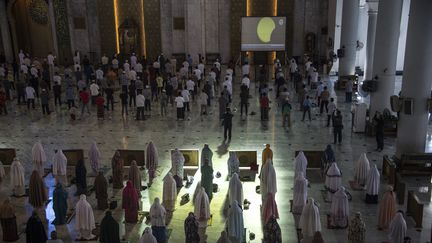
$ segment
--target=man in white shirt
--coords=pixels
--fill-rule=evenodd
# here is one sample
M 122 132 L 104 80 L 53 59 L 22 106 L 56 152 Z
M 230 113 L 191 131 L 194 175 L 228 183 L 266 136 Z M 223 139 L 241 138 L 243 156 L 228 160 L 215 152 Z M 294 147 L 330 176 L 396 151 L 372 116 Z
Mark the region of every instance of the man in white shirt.
M 218 59 L 216 59 L 215 63 L 214 61 L 214 65 L 218 70 L 220 73 L 221 69 L 221 65 Z
M 138 95 L 136 97 L 136 105 L 137 109 L 136 120 L 145 120 L 144 112 L 145 102 L 145 98 L 143 94 L 142 93 L 138 93 Z
M 330 98 L 330 101 L 327 106 L 328 111 L 327 114 L 327 127 L 331 126 L 330 125 L 330 121 L 331 121 L 335 111 L 336 111 L 337 107 L 334 101 L 334 98 Z
M 24 64 L 23 63 L 20 67 L 21 71 L 25 74 L 27 75 L 28 73 L 28 67 Z
M 119 68 L 119 62 L 117 58 L 115 56 L 111 62 L 112 66 L 112 67 L 115 71 L 116 70 Z
M 225 81 L 223 83 L 223 87 L 225 87 L 226 86 L 228 91 L 231 97 L 232 95 L 232 83 L 228 76 L 226 78 L 225 76 Z
M 243 77 L 241 84 L 247 86 L 247 88 L 249 91 L 250 83 L 249 75 L 245 74 Z
M 180 69 L 179 73 L 180 71 L 181 78 L 184 78 L 182 77 L 187 78 L 188 76 L 188 66 L 183 65 L 182 69 L 181 67 Z
M 131 64 L 131 68 L 135 68 L 135 67 L 137 63 L 137 58 L 135 54 L 136 53 L 132 53 L 131 58 L 130 56 Z
M 185 111 L 186 109 L 189 113 L 190 109 L 189 103 L 190 99 L 190 93 L 187 89 L 183 89 L 181 92 L 182 98 L 183 96 Z
M 195 68 L 197 69 L 194 69 L 193 73 L 197 79 L 200 84 L 200 82 L 202 73 L 200 69 L 197 67 Z
M 61 85 L 61 76 L 57 73 L 55 73 L 53 77 L 54 84 L 55 83 L 59 83 L 57 84 Z
M 36 93 L 34 88 L 29 84 L 28 84 L 25 90 L 26 97 L 27 103 L 27 107 L 29 111 L 30 107 L 30 103 L 32 104 L 32 108 L 35 109 L 35 104 L 34 99 L 35 101 L 35 95 Z
M 30 72 L 33 78 L 38 78 L 39 77 L 38 74 L 38 70 L 37 69 L 33 64 L 30 70 Z
M 194 80 L 193 82 L 190 78 L 187 82 L 186 80 L 186 87 L 189 92 L 189 94 L 193 95 L 192 96 L 192 99 L 196 98 L 194 97 L 195 91 L 195 85 Z
M 189 69 L 189 62 L 186 60 L 182 63 L 183 67 L 185 67 L 188 71 Z
M 134 70 L 136 71 L 137 77 L 142 78 L 143 68 L 142 64 L 139 62 L 138 62 L 135 67 Z
M 128 77 L 130 81 L 136 81 L 137 77 L 137 74 L 133 67 L 132 67 L 130 71 L 129 70 L 129 74 Z
M 103 56 L 101 58 L 101 62 L 104 67 L 106 67 L 108 65 L 109 59 L 106 55 L 107 54 L 103 54 Z
M 197 67 L 198 67 L 198 68 L 201 72 L 202 75 L 206 74 L 205 73 L 205 66 L 203 62 L 200 62 Z
M 92 81 L 92 84 L 90 86 L 90 90 L 92 105 L 94 105 L 96 99 L 99 94 L 99 86 L 94 82 L 96 81 Z
M 181 94 L 181 92 L 180 91 L 177 97 L 176 97 L 174 101 L 175 101 L 177 110 L 177 120 L 181 119 L 182 121 L 184 118 L 184 105 L 185 101 Z
M 249 75 L 250 71 L 250 65 L 247 63 L 245 63 L 242 67 L 242 73 L 243 77 L 245 75 Z
M 102 81 L 104 76 L 104 74 L 103 70 L 99 67 L 96 71 L 96 73 L 95 71 L 97 81 Z
M 130 63 L 129 65 L 128 60 L 125 60 L 125 62 L 123 66 L 125 72 L 128 73 L 130 70 Z

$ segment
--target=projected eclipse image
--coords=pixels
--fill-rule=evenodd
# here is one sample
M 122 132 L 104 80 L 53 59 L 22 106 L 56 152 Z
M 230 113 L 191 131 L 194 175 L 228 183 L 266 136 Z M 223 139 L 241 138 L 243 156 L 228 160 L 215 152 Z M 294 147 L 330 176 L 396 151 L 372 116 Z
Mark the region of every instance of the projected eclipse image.
M 243 17 L 242 20 L 242 38 L 241 47 L 242 51 L 276 51 L 285 50 L 285 41 L 286 21 L 286 17 Z

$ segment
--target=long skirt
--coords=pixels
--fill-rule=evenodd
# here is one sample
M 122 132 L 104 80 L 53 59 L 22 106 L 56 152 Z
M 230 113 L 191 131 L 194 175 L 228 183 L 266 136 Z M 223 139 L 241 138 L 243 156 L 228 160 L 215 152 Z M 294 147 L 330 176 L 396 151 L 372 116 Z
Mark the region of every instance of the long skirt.
M 166 242 L 167 235 L 166 231 L 166 227 L 162 226 L 153 226 L 151 227 L 153 236 L 155 237 L 158 243 L 161 243 Z
M 1 227 L 2 225 L 3 235 L 3 241 L 8 242 L 16 241 L 19 240 L 18 234 L 17 231 L 16 217 L 12 217 L 14 218 L 2 219 L 0 219 Z
M 137 223 L 138 217 L 138 211 L 136 210 L 125 209 L 125 221 L 128 223 Z

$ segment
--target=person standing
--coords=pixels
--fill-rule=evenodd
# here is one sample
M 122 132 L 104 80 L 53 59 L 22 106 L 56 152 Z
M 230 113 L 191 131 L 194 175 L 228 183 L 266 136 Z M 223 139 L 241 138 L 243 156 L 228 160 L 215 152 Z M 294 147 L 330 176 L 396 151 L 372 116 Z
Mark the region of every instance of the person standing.
M 374 116 L 373 119 L 373 121 L 375 125 L 376 137 L 377 147 L 376 151 L 380 152 L 383 150 L 384 146 L 384 121 L 383 117 L 381 113 L 377 111 Z
M 126 186 L 123 190 L 122 197 L 122 207 L 125 211 L 125 219 L 126 223 L 136 223 L 138 218 L 139 203 L 139 199 L 138 192 L 134 187 L 132 181 L 128 180 Z
M 128 100 L 127 93 L 123 91 L 122 92 L 119 96 L 121 101 L 122 111 L 122 117 L 124 114 L 128 115 L 127 98 Z
M 75 106 L 75 92 L 73 86 L 69 85 L 68 85 L 66 89 L 66 96 L 68 107 L 68 109 L 71 109 L 71 107 Z
M 110 103 L 111 105 L 111 110 L 114 111 L 114 98 L 113 93 L 114 93 L 113 89 L 109 83 L 106 89 L 105 88 L 106 99 L 107 103 L 106 101 L 106 108 L 109 112 Z
M 100 229 L 100 242 L 107 243 L 120 243 L 119 229 L 119 225 L 117 221 L 112 217 L 112 212 L 110 211 L 106 211 L 105 216 L 102 220 L 101 222 Z
M 336 114 L 333 118 L 333 124 L 334 142 L 335 145 L 338 140 L 338 142 L 340 145 L 342 141 L 342 134 L 343 124 L 341 112 L 340 110 L 336 110 Z
M 61 87 L 60 83 L 56 82 L 55 83 L 53 87 L 54 99 L 54 103 L 56 107 L 57 105 L 57 101 L 60 107 L 61 105 Z M 43 93 L 43 90 L 42 91 Z
M 135 108 L 136 106 L 136 81 L 134 81 L 132 82 L 131 83 L 128 88 L 129 100 L 129 105 L 130 109 L 132 106 L 132 102 Z
M 40 96 L 41 103 L 43 114 L 43 115 L 47 114 L 48 115 L 50 114 L 49 105 L 49 96 L 48 92 L 44 89 L 43 88 Z
M 240 97 L 241 115 L 243 118 L 243 113 L 245 110 L 245 115 L 248 116 L 248 104 L 249 94 L 247 86 L 244 83 L 241 87 Z
M 174 101 L 175 101 L 177 110 L 177 120 L 184 120 L 184 104 L 185 102 L 183 96 L 182 97 L 181 92 L 179 92 L 177 97 L 176 97 Z
M 161 94 L 160 97 L 160 108 L 161 116 L 166 116 L 167 112 L 166 110 L 168 101 L 168 98 L 165 90 L 163 89 Z
M 183 90 L 181 92 L 182 96 L 184 100 L 184 104 L 185 108 L 184 111 L 186 111 L 190 112 L 190 106 L 189 104 L 190 100 L 190 96 L 191 92 L 188 90 L 187 89 L 186 85 Z
M 97 107 L 97 118 L 100 119 L 104 119 L 105 104 L 105 100 L 100 92 L 96 98 L 95 102 Z
M 145 105 L 147 100 L 145 96 L 143 94 L 139 93 L 138 94 L 136 97 L 136 108 L 137 106 L 136 120 L 145 120 L 144 109 L 145 109 Z M 127 100 L 125 103 L 126 108 L 124 109 L 127 109 Z M 124 94 L 125 97 L 126 95 L 126 93 L 122 93 Z
M 330 93 L 327 88 L 326 86 L 325 86 L 322 91 L 320 97 L 320 114 L 322 114 L 325 107 L 327 114 L 328 112 L 328 108 Z
M 27 108 L 29 111 L 30 107 L 30 103 L 32 104 L 32 108 L 35 109 L 35 96 L 36 92 L 34 88 L 32 87 L 30 83 L 29 82 L 25 90 L 27 103 Z
M 66 224 L 66 216 L 68 207 L 67 203 L 68 197 L 68 192 L 64 189 L 62 183 L 58 182 L 53 192 L 53 209 L 55 214 L 55 218 L 52 224 L 57 225 L 62 225 Z
M 3 235 L 3 241 L 6 242 L 18 241 L 19 239 L 17 227 L 15 211 L 14 206 L 10 203 L 10 199 L 6 198 L 0 207 L 0 222 L 2 227 Z
M 98 174 L 95 179 L 94 184 L 95 191 L 97 202 L 97 208 L 100 210 L 104 210 L 108 208 L 108 182 L 103 173 L 103 171 L 99 171 Z
M 199 101 L 201 108 L 200 114 L 201 116 L 203 115 L 207 115 L 207 108 L 208 98 L 209 98 L 207 94 L 203 91 L 202 90 L 199 97 Z
M 230 139 L 231 141 L 232 133 L 232 121 L 233 115 L 229 107 L 227 107 L 226 110 L 225 114 L 223 115 L 223 119 L 222 124 L 224 127 L 224 140 L 226 140 L 228 136 L 229 141 Z
M 99 86 L 94 82 L 96 81 L 92 81 L 92 84 L 90 85 L 91 101 L 92 105 L 95 105 L 96 103 L 96 98 L 98 97 L 99 93 Z
M 26 224 L 25 230 L 27 242 L 35 242 L 39 243 L 46 242 L 48 239 L 46 233 L 45 228 L 36 210 L 33 210 L 31 217 L 28 220 Z
M 90 113 L 88 105 L 90 99 L 89 96 L 90 96 L 85 87 L 84 87 L 82 91 L 80 91 L 80 97 L 82 105 L 81 113 L 81 117 L 83 116 L 84 112 L 85 108 L 90 116 Z
M 150 86 L 147 85 L 145 89 L 143 91 L 143 96 L 145 97 L 145 101 L 144 105 L 145 109 L 143 110 L 147 111 L 147 112 L 150 117 L 151 113 L 151 100 L 153 95 L 151 89 L 150 91 Z
M 353 83 L 352 80 L 348 80 L 346 84 L 345 85 L 345 98 L 346 96 L 345 102 L 349 103 L 352 102 Z
M 291 128 L 291 114 L 292 107 L 290 103 L 289 102 L 289 98 L 285 98 L 285 100 L 283 104 L 282 105 L 282 110 L 283 124 L 282 122 L 283 127 L 286 127 L 287 124 L 288 128 Z
M 270 102 L 268 97 L 266 93 L 265 93 L 261 96 L 260 100 L 261 116 L 261 121 L 268 121 L 269 119 L 269 114 L 268 116 L 269 110 L 269 104 Z
M 307 95 L 302 104 L 303 113 L 303 116 L 302 121 L 304 121 L 306 113 L 308 113 L 309 121 L 311 121 L 311 111 L 310 113 L 311 106 L 310 97 L 308 96 Z
M 332 119 L 334 115 L 334 113 L 337 109 L 336 105 L 334 101 L 334 98 L 330 98 L 330 101 L 328 105 L 327 106 L 327 127 L 329 127 L 330 123 L 330 122 Z
M 213 194 L 213 169 L 210 163 L 209 164 L 209 159 L 206 158 L 203 165 L 201 167 L 201 185 L 204 189 L 210 201 L 212 200 Z

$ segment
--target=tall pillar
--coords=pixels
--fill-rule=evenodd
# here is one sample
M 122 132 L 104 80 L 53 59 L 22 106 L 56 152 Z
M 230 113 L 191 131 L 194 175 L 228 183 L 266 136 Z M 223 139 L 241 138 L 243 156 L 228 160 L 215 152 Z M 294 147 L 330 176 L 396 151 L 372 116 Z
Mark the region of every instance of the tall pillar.
M 341 43 L 340 45 L 341 49 L 344 49 L 344 57 L 340 58 L 339 72 L 339 76 L 352 75 L 355 73 L 355 69 L 356 53 L 358 26 L 359 6 L 359 0 L 344 0 L 343 3 L 342 17 L 341 38 Z
M 421 153 L 425 152 L 425 142 L 427 134 L 428 117 L 427 104 L 427 99 L 430 98 L 430 93 L 432 82 L 432 14 L 432 1 L 428 0 L 415 0 L 411 2 L 408 26 L 403 79 L 401 96 L 404 98 L 411 98 L 413 101 L 413 112 L 410 116 L 401 111 L 398 125 L 396 156 L 400 157 L 403 153 Z
M 52 0 L 48 0 L 48 12 L 50 21 L 51 32 L 53 43 L 53 50 L 51 50 L 55 56 L 59 57 L 58 47 L 57 36 L 55 19 L 53 3 Z
M 6 0 L 0 0 L 0 28 L 2 41 L 4 49 L 4 52 L 6 59 L 7 62 L 12 63 L 13 61 L 13 49 L 12 45 L 10 31 L 7 16 Z
M 378 0 L 369 0 L 368 2 L 367 0 L 368 8 L 368 21 L 367 34 L 366 51 L 366 55 L 364 75 L 364 80 L 371 80 L 372 78 L 372 71 L 373 59 L 375 42 L 376 30 L 377 19 L 378 7 Z
M 374 53 L 373 62 L 372 78 L 378 77 L 378 87 L 376 92 L 371 93 L 370 104 L 371 115 L 373 116 L 376 110 L 382 112 L 386 108 L 390 108 L 390 96 L 394 94 L 396 65 L 397 60 L 398 44 L 400 29 L 400 22 L 402 11 L 403 0 L 380 0 L 378 8 L 378 15 L 377 24 Z

